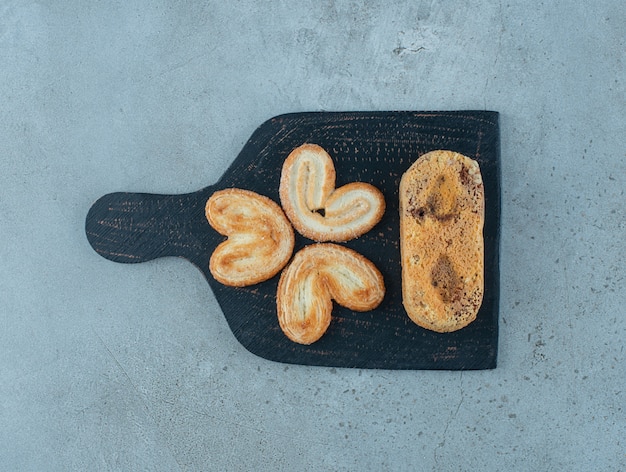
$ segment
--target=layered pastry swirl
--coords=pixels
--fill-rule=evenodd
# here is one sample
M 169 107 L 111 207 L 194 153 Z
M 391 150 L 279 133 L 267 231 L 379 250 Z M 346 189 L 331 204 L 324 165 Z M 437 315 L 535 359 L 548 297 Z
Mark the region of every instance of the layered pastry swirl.
M 338 242 L 351 240 L 367 232 L 379 222 L 385 210 L 385 202 L 382 193 L 375 187 L 367 183 L 355 182 L 347 184 L 339 188 L 335 188 L 336 175 L 333 160 L 323 148 L 314 144 L 304 144 L 291 152 L 283 164 L 280 185 L 280 200 L 285 213 L 297 231 L 304 236 L 315 241 L 322 242 L 329 241 Z
M 282 273 L 279 281 L 276 301 L 279 325 L 286 336 L 296 343 L 308 345 L 320 339 L 330 326 L 333 301 L 354 311 L 367 311 L 375 308 L 383 301 L 385 290 L 383 277 L 374 264 L 362 255 L 348 248 L 330 243 L 322 243 L 307 246 L 298 252 Z
M 295 238 L 292 227 L 279 206 L 269 198 L 247 190 L 232 188 L 215 192 L 207 201 L 205 209 L 206 218 L 214 229 L 228 238 L 217 246 L 210 258 L 209 269 L 214 278 L 223 284 L 231 286 L 248 286 L 267 280 L 275 275 L 287 264 L 293 252 Z

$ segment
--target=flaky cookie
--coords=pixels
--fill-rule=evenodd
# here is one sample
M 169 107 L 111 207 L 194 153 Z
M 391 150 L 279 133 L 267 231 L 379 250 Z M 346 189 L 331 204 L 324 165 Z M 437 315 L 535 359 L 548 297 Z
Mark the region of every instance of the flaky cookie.
M 228 237 L 225 241 L 219 244 L 211 256 L 209 265 L 210 271 L 214 278 L 223 284 L 231 286 L 248 286 L 267 280 L 279 272 L 286 264 L 292 255 L 295 239 L 292 227 L 279 206 L 269 198 L 247 190 L 232 188 L 215 192 L 207 201 L 205 209 L 206 218 L 212 227 L 221 234 Z
M 283 272 L 279 281 L 277 295 L 277 310 L 279 325 L 287 337 L 296 343 L 309 345 L 322 337 L 330 325 L 333 301 L 354 311 L 367 311 L 376 308 L 383 300 L 385 293 L 384 279 L 373 263 L 359 253 L 345 247 L 329 243 L 309 245 L 297 252 L 292 261 Z
M 280 183 L 280 200 L 285 213 L 297 231 L 305 237 L 319 242 L 328 241 L 340 242 L 356 238 L 370 230 L 382 217 L 385 210 L 385 202 L 382 193 L 372 185 L 361 182 L 350 183 L 335 189 L 335 167 L 332 159 L 322 147 L 314 144 L 304 144 L 291 152 L 283 164 Z
M 478 162 L 455 152 L 439 150 L 422 155 L 406 172 L 401 179 L 399 194 L 400 202 L 400 226 L 403 304 L 410 318 L 419 326 L 438 332 L 451 332 L 465 327 L 475 319 L 483 298 L 484 270 L 484 247 L 483 236 L 484 214 L 484 194 L 482 178 Z

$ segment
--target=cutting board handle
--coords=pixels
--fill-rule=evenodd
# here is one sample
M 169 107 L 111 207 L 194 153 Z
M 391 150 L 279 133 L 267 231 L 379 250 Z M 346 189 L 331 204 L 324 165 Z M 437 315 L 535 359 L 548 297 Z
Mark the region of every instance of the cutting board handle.
M 203 262 L 192 260 L 200 254 L 210 254 L 215 244 L 215 233 L 209 226 L 204 213 L 205 202 L 213 191 L 210 186 L 200 191 L 188 194 L 174 195 L 117 192 L 104 195 L 93 204 L 86 217 L 86 233 L 88 241 L 96 252 L 110 260 L 123 263 L 139 263 L 161 257 L 172 256 L 185 257 L 195 263 Z

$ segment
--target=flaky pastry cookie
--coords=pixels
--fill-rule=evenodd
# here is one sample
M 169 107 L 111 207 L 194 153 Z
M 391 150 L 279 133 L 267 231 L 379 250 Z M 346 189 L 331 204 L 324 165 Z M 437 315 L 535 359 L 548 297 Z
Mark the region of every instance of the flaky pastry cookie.
M 212 227 L 221 234 L 228 237 L 225 241 L 219 244 L 211 256 L 209 267 L 214 278 L 223 284 L 231 286 L 248 286 L 267 280 L 279 272 L 286 264 L 292 255 L 295 239 L 292 227 L 279 206 L 269 198 L 247 190 L 233 188 L 215 192 L 207 201 L 205 209 L 206 218 Z
M 420 157 L 403 175 L 400 185 L 400 228 L 403 304 L 410 318 L 419 326 L 438 332 L 451 332 L 465 327 L 475 319 L 483 298 L 484 272 L 484 245 L 483 236 L 484 214 L 484 194 L 482 178 L 478 162 L 453 151 L 431 151 Z
M 299 251 L 281 275 L 278 286 L 277 297 L 277 310 L 279 325 L 286 336 L 296 343 L 308 345 L 321 338 L 330 325 L 333 301 L 354 311 L 367 311 L 376 308 L 383 300 L 385 293 L 384 279 L 374 264 L 362 255 L 348 248 L 330 243 L 322 243 L 308 246 Z
M 374 186 L 361 182 L 350 183 L 335 189 L 335 166 L 329 154 L 320 146 L 313 144 L 304 144 L 291 152 L 283 164 L 280 185 L 280 200 L 285 213 L 298 232 L 308 238 L 319 242 L 326 241 L 340 242 L 356 238 L 370 230 L 382 217 L 385 210 L 385 202 L 382 193 Z

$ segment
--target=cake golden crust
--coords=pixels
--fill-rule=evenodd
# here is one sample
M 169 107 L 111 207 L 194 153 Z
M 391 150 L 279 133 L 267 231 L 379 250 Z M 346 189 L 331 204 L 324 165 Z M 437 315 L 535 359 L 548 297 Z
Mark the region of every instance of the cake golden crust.
M 269 198 L 247 190 L 232 188 L 215 192 L 207 201 L 205 209 L 206 218 L 214 229 L 228 238 L 218 245 L 211 256 L 209 266 L 211 274 L 220 283 L 231 286 L 248 286 L 267 280 L 277 274 L 287 263 L 292 255 L 295 239 L 292 227 L 279 206 Z
M 285 213 L 297 231 L 304 236 L 318 242 L 332 241 L 337 242 L 346 241 L 360 236 L 368 231 L 380 221 L 385 210 L 385 202 L 382 193 L 372 185 L 361 182 L 350 183 L 335 189 L 335 168 L 331 156 L 321 147 L 314 144 L 304 144 L 290 153 L 282 167 L 280 186 L 280 200 Z
M 292 261 L 283 272 L 279 281 L 276 303 L 279 325 L 287 337 L 296 343 L 308 345 L 320 339 L 330 326 L 333 301 L 354 311 L 367 311 L 376 308 L 383 300 L 385 293 L 384 279 L 373 263 L 359 253 L 345 247 L 329 243 L 309 245 L 297 252 Z
M 400 185 L 400 226 L 403 304 L 409 317 L 419 326 L 438 332 L 451 332 L 462 328 L 475 320 L 483 298 L 484 282 L 484 245 L 483 236 L 484 214 L 484 193 L 481 173 L 477 162 L 463 155 L 450 151 L 439 150 L 430 152 L 420 157 L 403 175 Z

